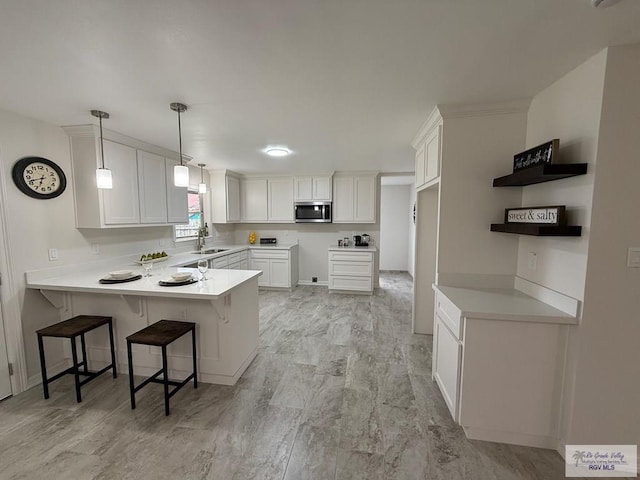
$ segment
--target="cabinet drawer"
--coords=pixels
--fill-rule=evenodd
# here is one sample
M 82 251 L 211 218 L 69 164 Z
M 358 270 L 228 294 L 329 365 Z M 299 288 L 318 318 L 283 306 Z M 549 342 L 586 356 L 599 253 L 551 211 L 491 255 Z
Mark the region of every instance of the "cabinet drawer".
M 238 269 L 238 270 L 242 269 L 242 261 L 237 261 L 239 262 L 229 263 L 228 269 Z
M 274 259 L 289 259 L 289 250 L 257 249 L 251 249 L 251 258 Z
M 212 260 L 211 264 L 213 269 L 222 269 L 227 268 L 228 264 L 228 256 L 225 256 L 213 259 Z
M 436 305 L 435 306 L 436 313 L 440 318 L 448 327 L 458 340 L 462 340 L 461 317 L 461 312 L 450 300 L 440 293 L 437 293 L 435 301 Z
M 356 276 L 337 276 L 329 275 L 329 289 L 338 290 L 361 291 L 371 292 L 373 290 L 372 277 Z
M 231 264 L 239 262 L 242 260 L 242 252 L 239 252 L 235 253 L 228 255 L 228 263 Z
M 372 276 L 373 265 L 372 262 L 345 262 L 331 261 L 329 264 L 329 275 L 365 276 Z
M 339 251 L 329 251 L 329 260 L 332 261 L 336 260 L 339 261 L 364 261 L 373 262 L 373 252 L 367 251 L 369 252 Z

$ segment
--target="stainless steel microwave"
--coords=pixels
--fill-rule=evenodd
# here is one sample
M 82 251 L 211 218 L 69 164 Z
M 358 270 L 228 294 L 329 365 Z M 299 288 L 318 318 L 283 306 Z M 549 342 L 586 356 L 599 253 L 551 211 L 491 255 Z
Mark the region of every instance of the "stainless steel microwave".
M 296 202 L 294 205 L 295 223 L 332 223 L 332 202 Z

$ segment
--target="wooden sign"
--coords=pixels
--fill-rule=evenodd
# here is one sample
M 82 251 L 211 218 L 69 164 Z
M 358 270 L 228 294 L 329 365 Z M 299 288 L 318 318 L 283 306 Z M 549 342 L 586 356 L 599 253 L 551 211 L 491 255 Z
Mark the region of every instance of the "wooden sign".
M 518 154 L 514 155 L 513 172 L 533 167 L 544 164 L 551 164 L 556 156 L 559 148 L 559 139 L 555 139 Z
M 545 207 L 513 208 L 505 210 L 505 223 L 545 224 L 546 225 L 566 225 L 566 206 L 547 206 Z

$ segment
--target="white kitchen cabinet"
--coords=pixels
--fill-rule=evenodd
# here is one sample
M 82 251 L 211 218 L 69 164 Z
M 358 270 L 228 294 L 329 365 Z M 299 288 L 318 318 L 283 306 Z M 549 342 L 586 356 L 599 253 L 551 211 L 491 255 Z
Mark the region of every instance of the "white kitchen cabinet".
M 241 219 L 245 222 L 263 222 L 267 221 L 268 214 L 267 201 L 268 192 L 267 187 L 267 178 L 245 178 L 240 181 L 241 211 Z
M 167 223 L 167 189 L 158 187 L 166 184 L 166 177 L 165 158 L 155 154 L 139 150 L 137 152 L 138 188 L 140 211 L 140 223 L 159 224 L 163 224 Z
M 100 135 L 98 128 L 92 125 L 63 127 L 70 139 L 73 187 L 77 228 L 112 228 L 154 226 L 175 223 L 187 223 L 187 189 L 173 186 L 173 166 L 176 162 L 177 153 L 110 131 L 104 131 L 104 155 L 105 167 L 112 171 L 113 189 L 96 189 L 95 171 L 101 164 Z
M 434 348 L 432 366 L 434 379 L 438 385 L 442 393 L 446 404 L 454 420 L 458 421 L 459 417 L 458 412 L 458 397 L 460 382 L 460 363 L 462 350 L 461 343 L 449 329 L 443 320 L 436 313 L 434 328 L 434 345 L 438 346 Z
M 339 247 L 331 247 L 328 253 L 329 262 L 328 266 L 329 282 L 329 290 L 336 291 L 361 292 L 371 294 L 373 293 L 376 264 L 375 249 L 371 248 L 358 251 L 354 249 L 346 249 Z
M 298 284 L 298 267 L 297 254 L 298 256 L 297 244 L 289 248 L 252 248 L 250 253 L 251 257 L 251 270 L 260 270 L 264 273 L 259 279 L 259 286 L 278 288 L 291 288 Z
M 101 190 L 103 198 L 104 214 L 104 224 L 109 225 L 117 225 L 136 224 L 140 223 L 140 215 L 138 189 L 138 174 L 136 149 L 131 147 L 104 139 L 104 155 L 105 167 L 111 171 L 114 188 Z
M 232 174 L 228 171 L 215 171 L 210 173 L 211 201 L 212 223 L 234 223 L 239 222 L 241 218 L 240 207 L 240 180 L 237 175 Z
M 167 158 L 166 157 L 165 162 L 167 202 L 167 223 L 178 223 L 183 224 L 188 223 L 188 187 L 176 187 L 174 183 L 173 173 L 175 164 L 176 166 L 180 162 Z
M 333 223 L 376 223 L 376 207 L 378 178 L 377 174 L 360 174 L 358 175 L 336 175 L 333 180 Z
M 332 201 L 332 180 L 331 176 L 306 176 L 302 177 L 294 177 L 294 201 Z
M 425 145 L 423 142 L 416 152 L 415 159 L 415 188 L 418 188 L 425 184 L 426 166 L 426 150 Z
M 268 212 L 267 221 L 274 222 L 286 223 L 294 221 L 294 183 L 292 177 L 284 177 L 280 178 L 268 178 L 268 195 L 267 199 L 268 207 Z
M 425 185 L 430 185 L 440 176 L 442 132 L 442 121 L 432 124 L 422 138 L 417 144 L 415 159 L 415 188 L 419 189 Z

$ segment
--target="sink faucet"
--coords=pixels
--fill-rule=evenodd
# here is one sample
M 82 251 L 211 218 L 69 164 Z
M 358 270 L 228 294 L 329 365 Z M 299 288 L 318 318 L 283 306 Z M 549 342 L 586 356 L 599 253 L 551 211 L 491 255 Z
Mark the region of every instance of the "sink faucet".
M 199 251 L 203 250 L 206 244 L 205 231 L 204 227 L 200 227 L 198 230 L 196 249 Z

